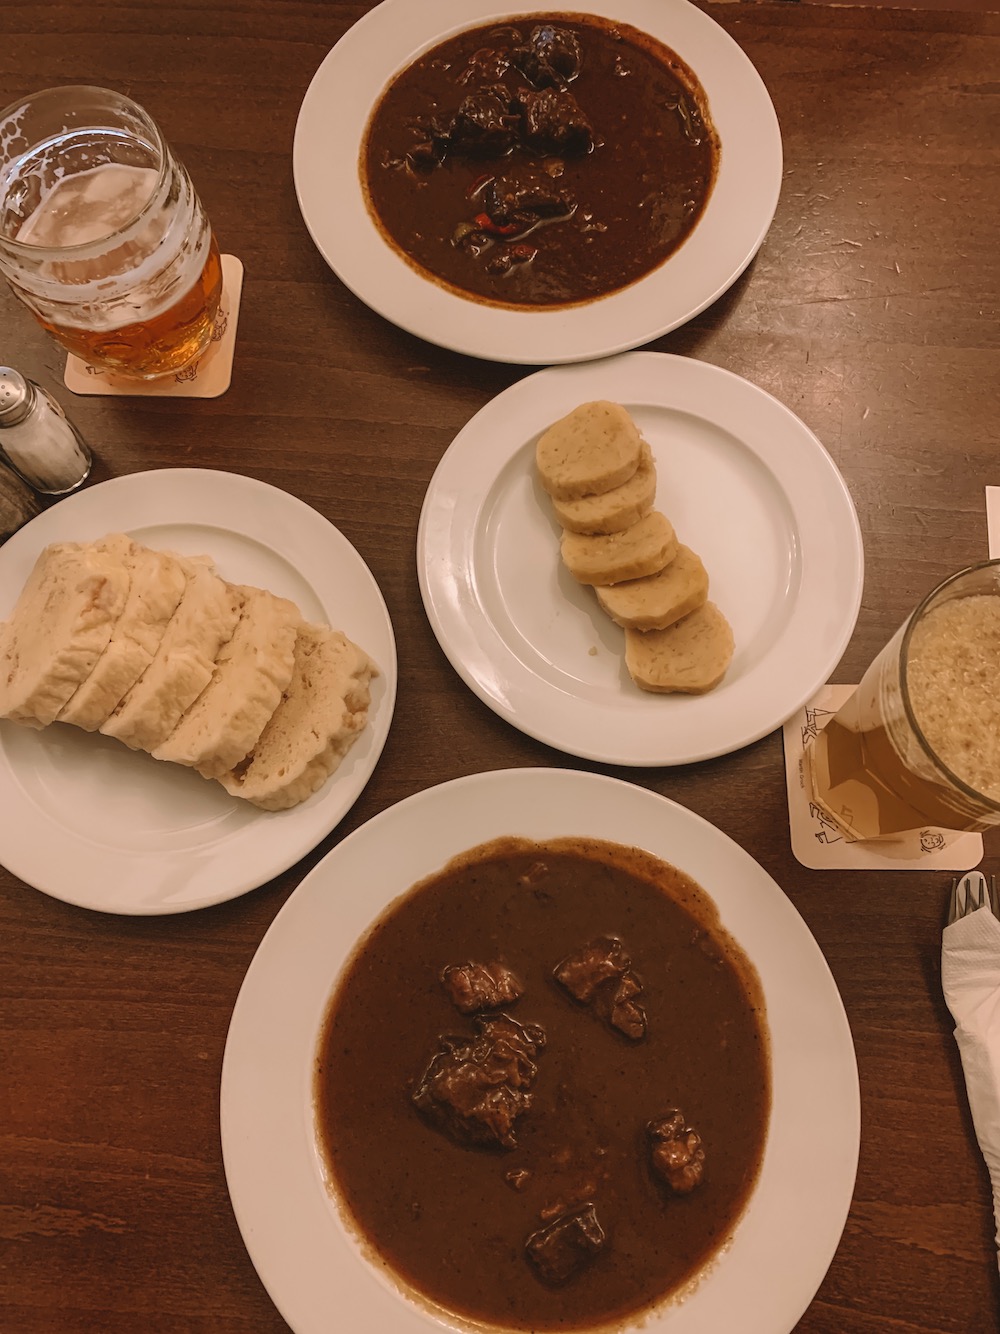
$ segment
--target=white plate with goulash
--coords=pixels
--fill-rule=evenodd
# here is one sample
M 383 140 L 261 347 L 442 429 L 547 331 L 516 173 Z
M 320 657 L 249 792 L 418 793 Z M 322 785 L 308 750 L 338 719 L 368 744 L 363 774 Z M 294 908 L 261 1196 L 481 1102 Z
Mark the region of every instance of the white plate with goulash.
M 786 406 L 737 375 L 696 360 L 658 353 L 629 353 L 613 359 L 538 372 L 501 393 L 470 420 L 443 456 L 427 490 L 418 532 L 417 565 L 424 606 L 439 642 L 461 678 L 496 713 L 527 734 L 569 754 L 610 764 L 645 766 L 681 765 L 736 751 L 778 727 L 827 680 L 849 641 L 858 615 L 863 582 L 863 551 L 856 513 L 844 480 L 816 436 Z
M 721 26 L 686 0 L 582 0 L 563 9 L 529 4 L 504 10 L 486 0 L 383 0 L 348 30 L 320 65 L 303 100 L 295 131 L 293 171 L 302 216 L 318 249 L 339 278 L 378 314 L 430 342 L 486 359 L 544 365 L 594 358 L 644 344 L 690 319 L 728 289 L 755 255 L 775 214 L 782 174 L 781 134 L 768 92 L 748 57 Z
M 219 1118 L 227 1182 L 242 1237 L 264 1285 L 294 1334 L 429 1334 L 433 1331 L 645 1331 L 649 1334 L 789 1334 L 811 1301 L 836 1250 L 853 1194 L 860 1130 L 857 1067 L 843 1003 L 817 944 L 782 890 L 746 852 L 700 817 L 637 785 L 600 775 L 542 768 L 482 773 L 430 788 L 381 813 L 344 840 L 298 885 L 262 940 L 233 1009 L 222 1072 Z
M 171 469 L 116 478 L 69 497 L 22 529 L 0 551 L 0 857 L 21 880 L 68 903 L 108 912 L 138 915 L 182 912 L 225 901 L 264 883 L 298 861 L 335 827 L 365 787 L 384 746 L 395 704 L 396 658 L 392 626 L 378 586 L 360 555 L 335 527 L 306 503 L 255 479 L 211 470 Z

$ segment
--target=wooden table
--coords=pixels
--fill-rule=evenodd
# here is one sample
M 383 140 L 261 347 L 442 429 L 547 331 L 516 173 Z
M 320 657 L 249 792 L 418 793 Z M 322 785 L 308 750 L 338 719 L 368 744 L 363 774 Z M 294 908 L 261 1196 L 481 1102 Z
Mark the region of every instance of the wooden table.
M 218 1140 L 219 1075 L 229 1017 L 244 973 L 266 928 L 305 872 L 344 835 L 389 805 L 432 784 L 488 768 L 577 763 L 516 732 L 473 697 L 447 663 L 423 614 L 413 561 L 417 517 L 432 470 L 460 427 L 493 396 L 530 371 L 443 352 L 383 322 L 338 283 L 309 241 L 294 198 L 290 153 L 297 110 L 315 67 L 366 4 L 191 0 L 162 5 L 6 2 L 0 101 L 50 85 L 92 81 L 125 90 L 152 111 L 190 169 L 224 245 L 247 266 L 233 386 L 215 401 L 72 398 L 61 385 L 62 358 L 5 290 L 0 296 L 0 356 L 55 391 L 97 448 L 95 479 L 181 464 L 245 472 L 305 499 L 341 529 L 371 566 L 390 608 L 402 660 L 396 717 L 379 768 L 348 817 L 304 862 L 244 898 L 189 915 L 138 920 L 74 909 L 0 872 L 0 1327 L 9 1334 L 269 1334 L 285 1327 L 250 1264 L 230 1208 Z M 986 556 L 984 485 L 1000 482 L 996 443 L 1000 283 L 996 223 L 1000 192 L 1000 16 L 977 2 L 951 11 L 765 3 L 703 5 L 751 56 L 773 97 L 783 133 L 786 174 L 776 217 L 757 260 L 732 290 L 701 316 L 652 346 L 725 366 L 775 394 L 817 433 L 841 469 L 858 508 L 868 561 L 863 605 L 854 636 L 833 680 L 853 682 L 912 604 L 945 574 Z M 751 852 L 786 891 L 823 949 L 848 1009 L 860 1070 L 864 1126 L 855 1198 L 836 1259 L 798 1328 L 802 1334 L 990 1330 L 1000 1318 L 991 1200 L 939 979 L 940 935 L 949 875 L 808 872 L 790 854 L 780 733 L 734 755 L 688 768 L 614 772 L 696 810 Z M 989 837 L 984 870 L 1000 870 L 997 841 Z

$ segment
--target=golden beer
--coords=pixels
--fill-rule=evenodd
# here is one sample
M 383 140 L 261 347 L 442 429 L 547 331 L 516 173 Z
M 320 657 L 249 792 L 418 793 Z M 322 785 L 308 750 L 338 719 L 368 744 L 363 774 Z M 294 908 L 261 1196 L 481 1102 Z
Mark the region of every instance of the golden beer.
M 127 376 L 150 378 L 179 370 L 201 356 L 209 342 L 222 291 L 221 257 L 213 237 L 204 266 L 194 285 L 166 310 L 147 319 L 109 330 L 89 330 L 59 325 L 39 315 L 39 322 L 67 350 L 85 362 L 108 368 Z
M 47 90 L 0 112 L 0 267 L 14 292 L 58 342 L 87 363 L 128 376 L 149 379 L 176 371 L 198 358 L 208 347 L 221 296 L 221 261 L 211 227 L 185 169 L 142 108 L 110 90 L 82 86 Z
M 978 832 L 1000 824 L 1000 574 L 1000 562 L 993 561 L 959 573 L 934 590 L 893 637 L 866 672 L 862 683 L 806 750 L 806 768 L 813 799 L 850 838 L 866 840 L 929 827 Z

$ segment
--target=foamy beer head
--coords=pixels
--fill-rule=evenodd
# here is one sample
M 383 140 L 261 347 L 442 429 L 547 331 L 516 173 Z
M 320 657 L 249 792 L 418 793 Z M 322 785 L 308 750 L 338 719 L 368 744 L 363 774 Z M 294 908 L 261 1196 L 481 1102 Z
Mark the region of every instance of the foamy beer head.
M 148 114 L 130 99 L 110 90 L 82 85 L 45 90 L 0 111 L 0 268 L 17 296 L 61 344 L 88 363 L 134 377 L 150 378 L 180 369 L 201 355 L 210 340 L 221 293 L 221 262 L 211 227 L 187 173 Z
M 986 830 L 1000 823 L 1000 560 L 992 561 L 959 572 L 930 592 L 869 667 L 859 687 L 813 742 L 807 760 L 813 799 L 854 839 L 881 838 L 927 827 L 962 831 Z
M 1000 561 L 991 561 L 956 574 L 932 592 L 916 610 L 905 631 L 901 649 L 904 698 L 914 731 L 925 749 L 972 797 L 984 799 L 997 809 L 996 823 L 1000 823 L 1000 592 Z

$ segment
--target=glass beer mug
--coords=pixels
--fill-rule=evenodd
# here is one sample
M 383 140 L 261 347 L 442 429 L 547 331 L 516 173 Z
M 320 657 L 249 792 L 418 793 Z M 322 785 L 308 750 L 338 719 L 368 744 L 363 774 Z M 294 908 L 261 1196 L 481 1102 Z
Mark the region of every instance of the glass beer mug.
M 14 292 L 58 342 L 87 363 L 132 378 L 149 379 L 179 370 L 203 354 L 210 340 L 222 290 L 221 260 L 212 229 L 184 166 L 174 156 L 155 123 L 141 107 L 115 91 L 89 86 L 53 88 L 20 100 L 0 112 L 0 268 Z
M 1000 824 L 1000 561 L 994 560 L 959 572 L 934 589 L 903 624 L 867 670 L 861 684 L 805 750 L 805 770 L 813 801 L 853 840 L 881 838 L 929 826 L 958 831 L 982 831 Z

